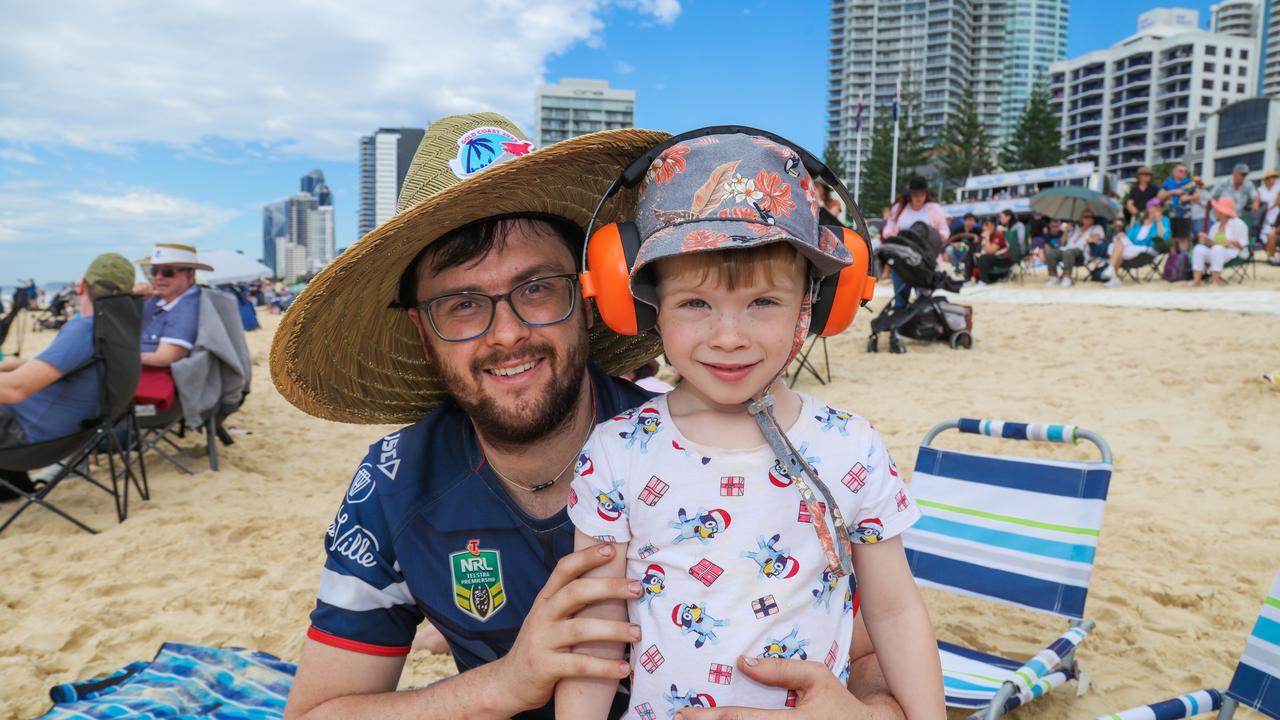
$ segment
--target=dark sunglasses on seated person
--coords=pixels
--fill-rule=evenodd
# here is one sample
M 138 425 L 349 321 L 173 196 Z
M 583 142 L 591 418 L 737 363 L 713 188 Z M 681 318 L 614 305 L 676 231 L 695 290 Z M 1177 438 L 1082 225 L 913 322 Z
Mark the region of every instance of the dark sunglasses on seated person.
M 150 269 L 150 274 L 153 278 L 157 277 L 170 278 L 181 272 L 185 272 L 191 268 L 182 268 L 151 266 Z

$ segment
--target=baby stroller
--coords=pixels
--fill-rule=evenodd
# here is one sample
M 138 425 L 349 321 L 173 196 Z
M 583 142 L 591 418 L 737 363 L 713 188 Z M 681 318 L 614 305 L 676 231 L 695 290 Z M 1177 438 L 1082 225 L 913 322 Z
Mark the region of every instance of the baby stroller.
M 959 291 L 961 284 L 936 268 L 937 260 L 942 248 L 942 242 L 936 231 L 925 223 L 918 222 L 895 237 L 886 238 L 876 252 L 877 259 L 896 273 L 906 283 L 871 323 L 871 333 L 867 345 L 867 352 L 878 352 L 878 333 L 889 332 L 889 352 L 906 353 L 901 336 L 923 341 L 947 341 L 951 347 L 970 349 L 972 345 L 972 307 L 955 304 L 933 294 L 934 290 Z M 898 298 L 907 304 L 903 307 L 895 307 Z M 916 299 L 910 300 L 911 290 L 918 290 Z

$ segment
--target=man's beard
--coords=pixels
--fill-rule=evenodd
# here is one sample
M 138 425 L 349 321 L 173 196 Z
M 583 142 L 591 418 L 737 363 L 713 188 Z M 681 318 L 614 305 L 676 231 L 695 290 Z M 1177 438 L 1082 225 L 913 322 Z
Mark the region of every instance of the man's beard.
M 434 362 L 444 388 L 469 417 L 479 433 L 489 442 L 503 446 L 525 445 L 548 436 L 571 420 L 575 404 L 579 399 L 586 366 L 587 355 L 586 342 L 571 345 L 562 362 L 559 353 L 548 343 L 533 344 L 509 354 L 495 354 L 475 359 L 469 368 L 470 378 L 457 371 L 438 362 Z M 504 406 L 495 398 L 477 388 L 482 382 L 483 367 L 542 356 L 550 371 L 550 380 L 544 387 L 528 392 L 511 406 Z

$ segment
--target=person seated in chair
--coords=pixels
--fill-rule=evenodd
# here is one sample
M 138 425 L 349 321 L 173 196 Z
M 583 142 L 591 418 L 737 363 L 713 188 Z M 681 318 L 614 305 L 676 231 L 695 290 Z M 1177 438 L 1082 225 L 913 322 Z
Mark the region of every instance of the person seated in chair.
M 997 281 L 1012 265 L 1012 258 L 1008 244 L 1002 233 L 997 230 L 994 218 L 987 218 L 982 221 L 980 239 L 981 252 L 977 256 L 975 260 L 979 286 L 989 285 Z
M 138 264 L 150 270 L 153 296 L 145 303 L 141 343 L 142 363 L 145 367 L 168 367 L 189 354 L 196 340 L 199 315 L 199 287 L 196 283 L 195 270 L 213 270 L 211 266 L 199 262 L 195 248 L 179 244 L 159 243 L 154 246 L 151 257 L 139 260 Z
M 1090 246 L 1105 241 L 1105 234 L 1102 228 L 1095 224 L 1095 217 L 1092 211 L 1084 210 L 1077 224 L 1058 247 L 1045 247 L 1045 263 L 1049 276 L 1046 284 L 1068 287 L 1072 285 L 1074 268 L 1078 265 L 1085 265 L 1088 259 Z M 1058 272 L 1059 263 L 1063 268 L 1063 274 L 1059 279 Z
M 1123 262 L 1134 259 L 1143 254 L 1155 255 L 1159 252 L 1168 248 L 1171 240 L 1171 227 L 1168 219 L 1163 217 L 1163 205 L 1159 199 L 1154 197 L 1147 201 L 1144 218 L 1137 220 L 1129 227 L 1128 233 L 1117 234 L 1110 245 L 1108 262 L 1110 277 L 1104 285 L 1108 287 L 1115 287 L 1122 284 L 1119 273 Z
M 97 417 L 100 393 L 98 375 L 91 362 L 94 355 L 93 334 L 93 301 L 101 297 L 129 292 L 133 284 L 134 270 L 127 258 L 115 253 L 105 253 L 94 259 L 77 287 L 79 315 L 66 323 L 48 347 L 33 359 L 9 358 L 0 363 L 0 449 L 21 447 L 75 434 L 82 430 L 82 421 Z M 26 473 L 0 470 L 0 475 L 15 486 L 28 492 L 34 489 Z M 13 495 L 0 488 L 0 500 L 16 499 Z
M 1192 250 L 1193 286 L 1200 286 L 1207 264 L 1211 272 L 1213 285 L 1222 285 L 1221 273 L 1225 263 L 1243 255 L 1248 245 L 1248 227 L 1237 215 L 1237 208 L 1233 198 L 1228 195 L 1215 200 L 1211 204 L 1215 219 L 1215 223 L 1207 234 L 1202 232 L 1199 237 L 1200 242 Z

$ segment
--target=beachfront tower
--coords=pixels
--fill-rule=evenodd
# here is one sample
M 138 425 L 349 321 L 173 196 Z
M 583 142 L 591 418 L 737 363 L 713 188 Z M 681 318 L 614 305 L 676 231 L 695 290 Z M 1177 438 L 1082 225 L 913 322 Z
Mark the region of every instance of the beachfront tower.
M 1055 108 L 1059 114 L 1064 147 L 1069 151 L 1067 162 L 1094 162 L 1100 172 L 1115 174 L 1124 182 L 1133 178 L 1139 166 L 1184 160 L 1188 131 L 1204 122 L 1215 110 L 1254 94 L 1258 64 L 1254 38 L 1199 30 L 1199 12 L 1189 9 L 1161 9 L 1145 12 L 1139 17 L 1138 32 L 1113 46 L 1053 64 L 1050 71 Z
M 935 142 L 945 124 L 959 108 L 966 89 L 972 89 L 979 116 L 998 148 L 1014 125 L 1037 79 L 1045 78 L 1050 63 L 1065 57 L 1069 0 L 832 0 L 830 14 L 827 131 L 848 173 L 855 172 L 856 121 L 860 96 L 864 105 L 862 159 L 870 157 L 870 139 L 877 109 L 892 106 L 896 81 L 903 80 L 904 92 L 913 91 L 921 98 L 926 143 Z
M 536 147 L 542 147 L 573 137 L 596 131 L 634 127 L 636 94 L 634 90 L 609 88 L 607 81 L 571 78 L 563 78 L 558 85 L 542 85 L 537 88 L 535 96 L 535 123 L 534 142 Z
M 381 128 L 371 135 L 361 137 L 359 145 L 360 179 L 360 199 L 358 236 L 362 237 L 392 217 L 395 213 L 399 192 L 405 176 L 424 134 L 424 130 L 412 128 Z

